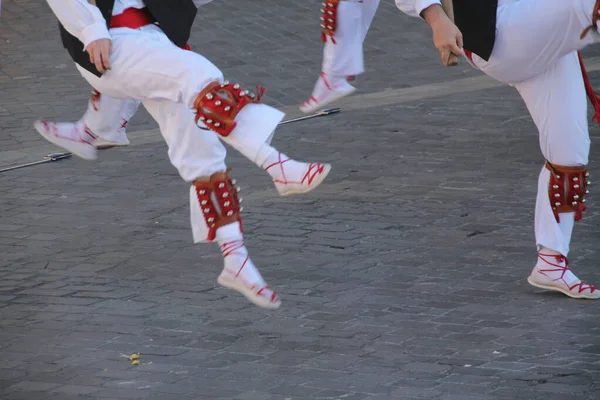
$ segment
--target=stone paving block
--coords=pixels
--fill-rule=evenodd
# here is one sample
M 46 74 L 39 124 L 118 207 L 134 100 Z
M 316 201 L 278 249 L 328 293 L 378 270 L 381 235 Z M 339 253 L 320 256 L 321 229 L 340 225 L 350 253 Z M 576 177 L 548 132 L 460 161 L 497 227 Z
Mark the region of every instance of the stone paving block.
M 464 394 L 466 395 L 460 394 L 444 394 L 436 398 L 443 400 L 477 400 L 481 398 L 481 397 L 482 396 L 473 394 L 474 395 Z M 486 398 L 492 400 L 500 399 L 496 397 L 491 397 L 487 396 Z
M 44 391 L 17 391 L 15 392 L 7 392 L 3 395 L 3 399 L 10 400 L 45 400 L 48 396 L 48 392 Z
M 165 393 L 156 393 L 151 395 L 147 397 L 146 396 L 146 400 L 172 400 L 173 398 L 173 394 Z M 184 395 L 186 394 L 177 394 L 177 399 L 180 400 L 196 400 L 198 395 L 196 394 Z
M 9 387 L 9 389 L 16 391 L 24 391 L 39 392 L 48 390 L 56 388 L 61 386 L 60 384 L 54 383 L 35 381 L 24 380 L 20 382 Z
M 106 388 L 98 391 L 93 394 L 95 398 L 103 398 L 128 399 L 141 399 L 147 397 L 149 394 L 149 390 L 129 389 Z
M 87 395 L 79 395 L 75 394 L 75 395 L 70 394 L 58 393 L 48 397 L 47 400 L 94 400 L 97 398 L 93 397 L 93 394 Z M 103 398 L 103 400 L 105 399 L 107 398 Z
M 565 399 L 566 400 L 579 400 L 577 399 L 593 400 L 597 398 L 598 392 L 596 389 L 596 393 L 588 396 L 579 394 L 572 395 L 574 394 L 558 393 L 550 393 L 543 397 L 544 399 L 553 400 Z
M 75 396 L 79 396 L 91 394 L 100 390 L 101 390 L 101 387 L 93 386 L 76 385 L 72 384 L 68 384 L 66 385 L 60 386 L 56 388 L 52 389 L 52 391 L 60 394 L 56 396 L 66 396 L 62 398 L 64 398 L 69 395 Z

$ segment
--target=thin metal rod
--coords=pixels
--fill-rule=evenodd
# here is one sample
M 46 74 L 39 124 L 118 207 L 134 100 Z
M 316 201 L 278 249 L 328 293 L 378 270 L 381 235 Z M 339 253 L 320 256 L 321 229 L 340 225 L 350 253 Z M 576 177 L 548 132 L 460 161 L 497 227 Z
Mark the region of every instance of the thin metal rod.
M 279 123 L 279 125 L 282 125 L 294 122 L 310 119 L 329 115 L 337 113 L 338 113 L 342 110 L 339 108 L 333 108 L 331 109 L 325 109 L 320 111 L 313 114 L 295 118 L 287 120 L 285 120 Z
M 0 169 L 0 173 L 4 172 L 18 169 L 30 166 L 42 164 L 61 160 L 62 159 L 71 157 L 73 153 L 67 152 L 60 153 L 51 153 L 47 155 L 41 160 L 23 164 L 13 166 L 2 169 Z

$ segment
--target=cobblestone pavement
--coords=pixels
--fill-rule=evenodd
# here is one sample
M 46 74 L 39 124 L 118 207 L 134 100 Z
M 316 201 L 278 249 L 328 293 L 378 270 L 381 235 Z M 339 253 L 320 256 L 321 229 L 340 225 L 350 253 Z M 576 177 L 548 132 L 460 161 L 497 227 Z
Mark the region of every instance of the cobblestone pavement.
M 329 160 L 335 166 L 327 182 L 316 193 L 292 198 L 278 198 L 266 175 L 233 152 L 229 161 L 244 192 L 246 240 L 254 260 L 284 300 L 276 312 L 260 310 L 215 283 L 221 263 L 217 246 L 192 245 L 188 219 L 187 188 L 169 163 L 152 121 L 142 112 L 129 127 L 134 146 L 102 152 L 97 163 L 71 159 L 0 174 L 0 398 L 8 400 L 137 399 L 160 400 L 238 399 L 242 400 L 299 399 L 590 400 L 600 398 L 600 323 L 597 302 L 578 301 L 532 288 L 524 281 L 535 261 L 532 230 L 535 184 L 542 161 L 533 124 L 513 89 L 492 84 L 465 65 L 449 70 L 439 67 L 425 26 L 400 14 L 388 1 L 378 13 L 367 44 L 368 72 L 358 82 L 360 93 L 347 101 L 341 114 L 287 125 L 278 130 L 274 144 L 298 158 Z M 204 8 L 191 41 L 235 80 L 267 86 L 268 102 L 282 106 L 295 105 L 309 93 L 319 66 L 318 2 L 242 1 L 216 2 Z M 4 0 L 0 25 L 0 165 L 19 158 L 35 160 L 56 148 L 44 144 L 30 126 L 36 117 L 77 119 L 83 111 L 88 89 L 59 46 L 54 17 L 42 1 Z M 591 186 L 590 210 L 576 227 L 570 261 L 574 271 L 590 282 L 600 282 L 598 197 Z M 593 127 L 591 178 L 600 174 L 597 162 L 599 130 Z M 431 84 L 446 85 L 442 96 L 436 96 Z M 139 366 L 122 356 L 141 353 Z M 587 56 L 600 56 L 593 48 Z

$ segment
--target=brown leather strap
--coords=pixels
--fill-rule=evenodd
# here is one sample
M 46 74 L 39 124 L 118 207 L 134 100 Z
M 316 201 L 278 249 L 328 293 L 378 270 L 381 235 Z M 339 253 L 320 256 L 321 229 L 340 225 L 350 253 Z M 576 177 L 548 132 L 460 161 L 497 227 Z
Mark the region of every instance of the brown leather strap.
M 326 43 L 327 37 L 330 37 L 333 43 L 336 43 L 334 36 L 337 28 L 337 16 L 339 4 L 340 0 L 326 0 L 322 3 L 321 16 L 321 29 L 322 27 L 321 40 Z
M 239 84 L 212 82 L 197 96 L 194 102 L 194 108 L 196 113 L 195 122 L 201 121 L 205 124 L 207 128 L 216 132 L 222 136 L 226 137 L 232 132 L 236 125 L 235 119 L 238 113 L 247 105 L 253 103 L 260 103 L 264 88 L 259 88 L 258 93 L 254 94 L 242 89 Z
M 582 217 L 582 213 L 588 208 L 585 205 L 585 195 L 589 192 L 587 188 L 590 182 L 588 180 L 589 174 L 585 166 L 562 166 L 546 162 L 545 168 L 551 171 L 548 190 L 550 203 L 557 222 L 560 222 L 559 214 L 564 213 L 575 212 L 575 221 L 579 221 Z
M 240 214 L 243 209 L 240 205 L 242 199 L 238 196 L 239 188 L 235 186 L 235 181 L 229 177 L 227 172 L 219 172 L 207 177 L 200 177 L 193 182 L 201 209 L 209 230 L 208 239 L 213 241 L 216 236 L 216 230 L 221 227 L 238 221 L 242 230 L 242 219 Z

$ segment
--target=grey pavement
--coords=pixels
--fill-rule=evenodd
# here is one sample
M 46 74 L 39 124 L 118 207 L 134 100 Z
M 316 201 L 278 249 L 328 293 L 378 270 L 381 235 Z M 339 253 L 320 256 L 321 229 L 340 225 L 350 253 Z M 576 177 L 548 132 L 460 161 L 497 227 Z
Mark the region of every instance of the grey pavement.
M 244 196 L 246 241 L 254 261 L 284 299 L 280 310 L 263 311 L 215 283 L 222 263 L 217 246 L 192 244 L 188 212 L 188 188 L 170 164 L 155 125 L 142 111 L 129 127 L 133 146 L 104 151 L 97 162 L 70 159 L 0 174 L 0 400 L 97 400 L 120 399 L 179 400 L 229 399 L 248 400 L 344 399 L 349 400 L 494 400 L 499 399 L 590 400 L 600 398 L 600 302 L 574 300 L 530 287 L 525 280 L 535 261 L 532 225 L 537 176 L 542 163 L 535 129 L 515 91 L 490 81 L 463 63 L 452 70 L 440 67 L 426 25 L 404 16 L 389 2 L 382 4 L 367 41 L 367 73 L 359 78 L 357 95 L 341 103 L 341 114 L 287 125 L 279 129 L 273 143 L 294 157 L 330 161 L 334 167 L 326 183 L 313 194 L 289 198 L 278 197 L 267 176 L 233 151 L 228 159 Z M 217 1 L 203 8 L 190 43 L 223 69 L 230 80 L 267 86 L 267 102 L 290 110 L 310 92 L 319 67 L 318 2 L 244 1 Z M 0 27 L 0 165 L 35 160 L 56 149 L 39 138 L 30 125 L 35 118 L 76 119 L 82 114 L 89 90 L 60 46 L 54 18 L 43 1 L 3 0 Z M 575 230 L 570 262 L 574 271 L 590 283 L 600 283 L 598 196 L 592 185 L 588 211 Z M 593 126 L 590 173 L 598 177 L 599 127 Z M 600 48 L 585 51 L 598 72 Z M 139 366 L 125 358 L 139 352 Z M 600 75 L 592 71 L 592 80 L 600 89 Z

